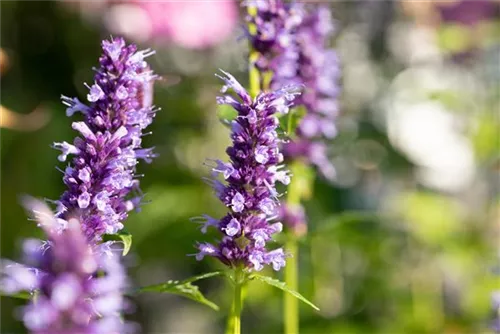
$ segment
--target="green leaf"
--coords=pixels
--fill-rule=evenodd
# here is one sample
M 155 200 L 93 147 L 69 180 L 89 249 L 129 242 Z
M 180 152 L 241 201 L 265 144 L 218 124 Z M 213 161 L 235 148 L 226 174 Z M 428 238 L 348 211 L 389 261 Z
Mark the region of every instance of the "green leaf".
M 267 276 L 257 275 L 258 274 L 254 274 L 249 278 L 252 279 L 256 279 L 262 282 L 275 287 L 288 293 L 292 295 L 303 302 L 307 304 L 313 308 L 319 311 L 319 308 L 313 304 L 313 303 L 308 300 L 298 292 L 290 289 L 285 283 Z
M 183 296 L 190 299 L 198 302 L 210 307 L 215 310 L 219 310 L 219 308 L 216 304 L 205 298 L 205 297 L 199 290 L 198 286 L 190 284 L 195 281 L 211 277 L 220 276 L 225 274 L 221 271 L 217 271 L 192 277 L 183 281 L 175 281 L 171 280 L 161 284 L 153 285 L 140 288 L 137 292 L 152 292 L 169 293 Z
M 123 256 L 127 255 L 130 250 L 132 243 L 132 235 L 125 231 L 121 231 L 115 234 L 105 234 L 103 240 L 106 241 L 117 241 L 122 242 L 124 246 L 123 251 Z
M 5 297 L 10 297 L 14 298 L 27 300 L 32 298 L 34 296 L 28 292 L 24 291 L 13 294 L 7 294 L 3 292 L 0 291 L 0 296 Z
M 214 272 L 206 273 L 183 280 L 182 282 L 187 283 L 191 283 L 200 280 L 212 277 L 221 276 L 225 275 L 226 273 L 223 271 L 216 271 Z

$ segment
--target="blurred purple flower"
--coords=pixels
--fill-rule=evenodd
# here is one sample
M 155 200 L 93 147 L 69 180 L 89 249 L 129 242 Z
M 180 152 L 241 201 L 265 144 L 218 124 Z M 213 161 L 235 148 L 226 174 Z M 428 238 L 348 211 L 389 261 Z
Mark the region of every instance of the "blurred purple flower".
M 120 262 L 121 252 L 113 248 L 113 242 L 108 242 L 97 245 L 90 245 L 81 230 L 80 222 L 73 218 L 63 222 L 54 216 L 46 205 L 34 199 L 25 199 L 25 206 L 32 211 L 48 238 L 46 242 L 29 238 L 23 242 L 23 264 L 3 261 L 1 271 L 0 288 L 4 293 L 11 294 L 23 291 L 31 292 L 32 297 L 27 306 L 23 307 L 22 319 L 30 333 L 43 334 L 83 334 L 122 333 L 129 332 L 134 329 L 120 318 L 125 308 L 123 293 L 127 285 L 126 274 Z M 67 227 L 61 231 L 61 223 Z
M 261 73 L 261 77 L 265 77 L 267 71 L 272 71 L 271 89 L 275 89 L 291 84 L 301 84 L 305 86 L 304 94 L 296 101 L 295 105 L 304 105 L 307 114 L 302 118 L 296 131 L 297 138 L 284 146 L 284 155 L 291 158 L 299 158 L 317 166 L 324 176 L 329 179 L 333 179 L 336 173 L 326 154 L 326 146 L 322 142 L 322 138 L 330 139 L 336 136 L 337 131 L 334 122 L 338 114 L 338 102 L 340 69 L 338 57 L 334 50 L 327 48 L 328 41 L 334 30 L 330 11 L 327 5 L 314 6 L 310 4 L 294 2 L 286 3 L 280 0 L 269 0 L 265 1 L 247 1 L 247 5 L 257 5 L 257 16 L 248 18 L 249 22 L 256 25 L 256 34 L 248 34 L 253 48 L 259 52 L 260 56 L 256 64 Z
M 455 22 L 472 26 L 482 21 L 488 20 L 499 16 L 499 5 L 497 1 L 489 0 L 477 0 L 473 1 L 452 1 L 437 3 L 436 6 L 444 22 Z
M 304 208 L 301 204 L 293 206 L 283 202 L 279 206 L 277 215 L 279 220 L 283 222 L 287 227 L 291 229 L 296 236 L 301 236 L 307 233 L 307 219 Z
M 152 105 L 152 85 L 157 78 L 143 59 L 155 52 L 148 50 L 138 51 L 134 45 L 126 45 L 123 39 L 116 38 L 102 42 L 103 54 L 100 58 L 100 66 L 96 71 L 93 85 L 87 85 L 89 92 L 87 96 L 89 104 L 84 104 L 76 98 L 62 97 L 62 101 L 67 107 L 67 115 L 71 116 L 76 112 L 82 112 L 85 121 L 73 122 L 72 128 L 82 134 L 71 144 L 66 142 L 55 143 L 54 147 L 62 151 L 58 159 L 64 162 L 69 154 L 75 156 L 65 170 L 63 179 L 68 188 L 58 202 L 57 216 L 65 220 L 76 218 L 81 222 L 83 231 L 90 241 L 99 241 L 104 233 L 112 234 L 124 228 L 122 222 L 127 216 L 129 211 L 139 206 L 142 196 L 134 170 L 139 158 L 149 163 L 154 156 L 151 149 L 141 149 L 143 131 L 151 122 L 157 110 Z
M 247 30 L 247 35 L 254 50 L 258 51 L 259 57 L 256 61 L 256 66 L 261 73 L 261 77 L 264 77 L 265 73 L 272 70 L 274 75 L 279 72 L 291 79 L 281 84 L 296 84 L 301 82 L 291 78 L 297 71 L 299 51 L 294 36 L 296 29 L 302 22 L 304 13 L 302 4 L 298 3 L 288 4 L 281 0 L 249 0 L 245 2 L 245 6 L 255 6 L 257 9 L 257 15 L 253 16 L 247 16 L 247 22 L 254 25 L 256 29 L 255 33 L 251 33 Z M 261 79 L 261 90 L 265 88 Z
M 322 138 L 331 139 L 336 136 L 337 132 L 335 124 L 335 120 L 338 114 L 338 101 L 339 87 L 338 82 L 340 75 L 339 61 L 335 51 L 326 47 L 333 30 L 331 15 L 327 6 L 320 6 L 316 8 L 309 7 L 294 35 L 298 51 L 297 64 L 297 71 L 293 73 L 283 73 L 278 71 L 273 78 L 272 87 L 276 87 L 291 81 L 296 81 L 305 85 L 305 91 L 298 103 L 305 107 L 307 113 L 301 120 L 296 131 L 297 139 L 285 144 L 284 153 L 291 158 L 301 158 L 317 166 L 322 174 L 329 179 L 333 179 L 336 173 L 327 156 L 326 147 Z
M 276 180 L 286 185 L 290 181 L 287 170 L 283 170 L 283 157 L 279 150 L 280 141 L 276 130 L 279 124 L 276 113 L 286 112 L 298 94 L 297 86 L 290 86 L 274 91 L 261 93 L 253 100 L 244 88 L 230 74 L 223 72 L 224 76 L 219 77 L 226 83 L 220 92 L 224 93 L 231 89 L 239 99 L 230 93 L 217 98 L 218 104 L 230 104 L 238 113 L 238 117 L 232 122 L 232 145 L 225 150 L 230 158 L 230 163 L 214 160 L 212 168 L 214 179 L 209 180 L 219 199 L 232 211 L 219 221 L 209 216 L 196 217 L 192 220 L 202 223 L 203 233 L 210 226 L 217 227 L 224 237 L 217 246 L 207 243 L 198 244 L 199 253 L 195 257 L 200 260 L 207 255 L 216 257 L 225 264 L 232 267 L 241 265 L 254 270 L 261 270 L 265 264 L 271 264 L 276 271 L 285 265 L 285 254 L 281 248 L 271 251 L 266 251 L 266 244 L 272 239 L 272 235 L 282 230 L 282 223 L 270 223 L 275 217 L 276 208 L 279 204 L 277 191 L 275 187 Z M 222 183 L 216 177 L 221 174 L 226 183 Z

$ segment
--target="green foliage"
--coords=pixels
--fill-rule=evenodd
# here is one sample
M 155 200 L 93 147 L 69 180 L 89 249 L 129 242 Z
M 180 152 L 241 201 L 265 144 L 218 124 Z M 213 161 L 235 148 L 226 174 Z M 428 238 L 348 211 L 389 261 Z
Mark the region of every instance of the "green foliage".
M 25 300 L 31 299 L 34 296 L 28 292 L 22 291 L 24 292 L 20 292 L 13 294 L 6 294 L 0 291 L 0 296 L 3 297 L 8 297 Z
M 290 289 L 285 283 L 276 279 L 266 276 L 256 274 L 252 274 L 250 277 L 250 281 L 254 279 L 259 281 L 277 288 L 283 291 L 292 295 L 301 301 L 312 307 L 314 309 L 318 311 L 320 311 L 318 307 L 308 300 L 298 292 Z
M 103 240 L 106 241 L 118 241 L 122 243 L 123 243 L 123 250 L 122 254 L 123 256 L 127 255 L 130 250 L 132 243 L 132 235 L 130 234 L 126 231 L 122 230 L 115 234 L 108 234 L 104 235 Z
M 137 292 L 148 292 L 169 293 L 183 296 L 192 300 L 196 301 L 209 307 L 217 311 L 219 308 L 216 304 L 206 298 L 199 290 L 198 286 L 190 284 L 195 281 L 212 277 L 223 275 L 224 273 L 220 271 L 217 272 L 213 272 L 193 277 L 182 281 L 178 281 L 170 280 L 164 283 L 144 287 L 140 288 Z

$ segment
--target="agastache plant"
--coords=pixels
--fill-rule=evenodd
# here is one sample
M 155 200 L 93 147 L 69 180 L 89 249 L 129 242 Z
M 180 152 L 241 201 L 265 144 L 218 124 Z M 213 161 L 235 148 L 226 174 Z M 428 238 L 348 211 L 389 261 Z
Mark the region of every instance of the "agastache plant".
M 271 264 L 274 269 L 278 270 L 285 265 L 285 252 L 280 248 L 270 251 L 266 250 L 266 245 L 275 233 L 281 232 L 282 226 L 281 222 L 271 223 L 279 204 L 278 195 L 275 185 L 277 181 L 287 185 L 290 181 L 288 173 L 282 164 L 283 156 L 279 151 L 280 143 L 277 131 L 279 122 L 275 114 L 287 112 L 290 105 L 299 93 L 297 86 L 290 86 L 278 90 L 260 94 L 254 100 L 235 78 L 223 71 L 224 76 L 219 76 L 225 83 L 221 92 L 225 93 L 231 89 L 236 95 L 226 94 L 217 98 L 218 104 L 228 104 L 237 111 L 238 117 L 231 123 L 231 133 L 232 145 L 226 149 L 230 162 L 218 160 L 213 161 L 212 171 L 215 178 L 209 181 L 218 197 L 230 211 L 226 216 L 219 220 L 208 216 L 197 217 L 193 219 L 202 223 L 202 229 L 204 233 L 209 225 L 217 228 L 223 235 L 222 240 L 216 245 L 201 242 L 198 246 L 199 252 L 196 256 L 199 261 L 206 255 L 215 257 L 228 266 L 235 268 L 239 267 L 259 271 L 267 264 Z M 221 175 L 225 183 L 216 178 Z
M 65 142 L 53 144 L 62 151 L 59 161 L 65 161 L 69 154 L 75 156 L 65 170 L 63 179 L 68 188 L 58 201 L 55 215 L 44 203 L 30 198 L 25 198 L 25 207 L 35 216 L 48 241 L 26 240 L 23 244 L 24 264 L 9 262 L 2 266 L 1 291 L 6 294 L 29 293 L 30 304 L 23 308 L 22 318 L 29 331 L 36 334 L 81 334 L 124 333 L 132 331 L 134 327 L 124 323 L 121 317 L 126 305 L 123 295 L 127 286 L 126 274 L 112 241 L 101 243 L 104 234 L 112 234 L 121 230 L 128 211 L 138 207 L 142 197 L 135 174 L 135 167 L 139 159 L 149 162 L 154 155 L 151 149 L 142 149 L 140 144 L 144 129 L 151 123 L 157 109 L 152 106 L 152 84 L 157 78 L 143 58 L 155 53 L 149 50 L 138 51 L 134 45 L 126 45 L 122 38 L 114 38 L 102 42 L 103 53 L 92 84 L 87 95 L 88 105 L 82 103 L 76 98 L 61 97 L 67 108 L 66 114 L 71 117 L 77 111 L 83 113 L 84 121 L 73 122 L 71 127 L 81 134 L 72 144 Z
M 121 250 L 115 248 L 112 241 L 100 244 L 89 244 L 86 237 L 82 232 L 80 223 L 75 217 L 63 222 L 60 218 L 56 218 L 44 203 L 30 198 L 24 198 L 25 206 L 35 217 L 48 240 L 26 239 L 23 243 L 23 264 L 4 261 L 0 283 L 0 288 L 4 293 L 11 294 L 28 291 L 32 297 L 28 304 L 22 308 L 22 320 L 31 334 L 83 334 L 120 333 L 130 332 L 135 327 L 124 322 L 121 317 L 126 305 L 123 295 L 128 283 L 125 270 L 120 262 Z M 65 228 L 61 231 L 60 224 L 64 222 Z
M 303 185 L 309 182 L 302 176 L 311 164 L 316 166 L 323 176 L 330 180 L 334 178 L 335 171 L 327 156 L 327 147 L 324 140 L 335 137 L 337 130 L 334 122 L 338 112 L 338 96 L 339 62 L 336 52 L 326 47 L 333 31 L 332 19 L 328 7 L 296 2 L 287 3 L 280 0 L 246 1 L 249 11 L 247 21 L 249 25 L 248 33 L 252 66 L 259 73 L 254 76 L 260 78 L 258 87 L 262 90 L 278 88 L 290 84 L 305 85 L 304 93 L 294 101 L 293 111 L 301 113 L 296 129 L 292 129 L 294 112 L 290 112 L 288 119 L 288 134 L 291 138 L 283 146 L 283 153 L 291 165 L 294 180 L 288 188 L 287 199 L 276 213 L 288 228 L 286 248 L 293 257 L 285 271 L 285 282 L 295 291 L 298 286 L 298 249 L 297 238 L 305 233 L 307 229 L 305 213 L 300 201 L 307 195 Z M 284 299 L 284 315 L 285 333 L 290 334 L 299 332 L 298 302 L 286 293 Z
M 217 98 L 217 103 L 230 105 L 238 114 L 231 124 L 231 135 L 232 145 L 227 148 L 228 162 L 217 160 L 211 161 L 213 179 L 207 180 L 213 187 L 217 196 L 230 211 L 221 220 L 205 215 L 193 219 L 201 224 L 202 233 L 209 227 L 214 227 L 223 235 L 217 244 L 207 243 L 198 243 L 197 247 L 199 251 L 196 255 L 197 260 L 201 260 L 206 256 L 214 257 L 230 268 L 228 275 L 235 286 L 232 313 L 229 319 L 227 332 L 240 334 L 240 315 L 243 302 L 242 287 L 251 279 L 256 277 L 269 284 L 267 279 L 250 273 L 262 270 L 265 265 L 271 265 L 274 270 L 278 271 L 285 265 L 287 255 L 281 247 L 269 251 L 267 246 L 275 234 L 281 232 L 283 224 L 274 221 L 280 195 L 276 189 L 276 183 L 288 184 L 290 180 L 288 172 L 282 164 L 284 158 L 280 151 L 281 141 L 278 136 L 279 121 L 276 114 L 287 113 L 295 98 L 300 94 L 298 86 L 288 86 L 274 91 L 262 92 L 255 97 L 251 96 L 239 82 L 231 75 L 222 71 L 223 75 L 217 76 L 225 82 L 221 92 L 225 94 Z
M 74 156 L 64 172 L 64 182 L 68 188 L 58 202 L 57 216 L 64 219 L 75 217 L 80 221 L 85 234 L 90 241 L 95 242 L 102 240 L 103 234 L 113 234 L 121 230 L 130 210 L 137 209 L 142 199 L 142 195 L 136 173 L 136 165 L 140 159 L 149 162 L 155 156 L 150 148 L 141 148 L 143 131 L 150 124 L 158 109 L 152 106 L 152 85 L 157 78 L 144 59 L 155 52 L 148 49 L 140 51 L 133 45 L 125 45 L 123 38 L 114 38 L 102 42 L 103 53 L 99 60 L 100 66 L 95 70 L 94 83 L 86 86 L 89 90 L 87 97 L 89 104 L 84 104 L 77 98 L 62 97 L 63 103 L 68 107 L 66 112 L 69 117 L 76 112 L 81 112 L 85 120 L 73 122 L 72 128 L 80 133 L 73 143 L 61 142 L 55 143 L 54 147 L 62 151 L 59 157 L 59 161 L 66 161 L 68 154 Z

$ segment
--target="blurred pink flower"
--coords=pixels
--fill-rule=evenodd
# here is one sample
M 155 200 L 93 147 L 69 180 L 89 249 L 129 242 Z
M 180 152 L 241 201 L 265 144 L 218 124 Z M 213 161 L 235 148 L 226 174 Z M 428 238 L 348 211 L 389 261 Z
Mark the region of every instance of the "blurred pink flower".
M 170 40 L 184 47 L 197 49 L 209 47 L 221 42 L 231 34 L 237 22 L 238 14 L 236 3 L 232 0 L 207 0 L 185 1 L 146 1 L 132 0 L 113 5 L 106 16 L 106 23 L 110 29 L 116 33 L 124 34 L 130 38 L 141 41 L 152 39 L 157 40 Z

